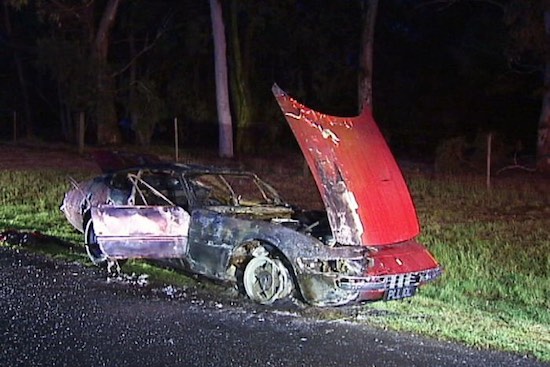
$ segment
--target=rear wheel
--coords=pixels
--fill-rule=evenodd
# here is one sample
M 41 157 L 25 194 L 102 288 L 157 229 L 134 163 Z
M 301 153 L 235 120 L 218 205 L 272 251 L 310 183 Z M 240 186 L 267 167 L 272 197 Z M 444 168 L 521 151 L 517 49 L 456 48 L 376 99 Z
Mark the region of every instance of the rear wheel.
M 88 256 L 93 263 L 98 266 L 105 264 L 107 260 L 107 255 L 102 251 L 97 242 L 97 238 L 94 230 L 93 223 L 91 218 L 86 222 L 84 236 L 85 234 L 85 245 Z
M 88 256 L 94 265 L 106 268 L 109 277 L 114 277 L 119 275 L 121 271 L 120 267 L 126 260 L 118 260 L 110 258 L 102 251 L 97 241 L 96 233 L 95 233 L 91 217 L 87 222 L 85 228 L 85 245 Z
M 287 268 L 280 259 L 273 256 L 263 247 L 259 247 L 251 254 L 254 256 L 246 265 L 243 276 L 243 286 L 246 293 L 249 298 L 261 304 L 270 304 L 279 299 L 282 299 L 290 295 L 293 289 L 293 285 L 291 276 Z

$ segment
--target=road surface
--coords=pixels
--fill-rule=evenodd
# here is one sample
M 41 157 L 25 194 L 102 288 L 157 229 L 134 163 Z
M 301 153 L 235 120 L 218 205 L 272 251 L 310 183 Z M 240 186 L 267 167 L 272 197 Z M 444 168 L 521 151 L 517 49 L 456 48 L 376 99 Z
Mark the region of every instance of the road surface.
M 408 334 L 385 331 L 344 321 L 320 321 L 305 317 L 299 312 L 290 312 L 270 307 L 257 306 L 222 295 L 206 296 L 197 291 L 122 282 L 108 282 L 101 270 L 80 264 L 54 260 L 37 254 L 0 247 L 0 366 L 217 366 L 425 366 L 546 366 L 536 360 L 507 353 L 477 350 L 452 343 L 437 341 Z

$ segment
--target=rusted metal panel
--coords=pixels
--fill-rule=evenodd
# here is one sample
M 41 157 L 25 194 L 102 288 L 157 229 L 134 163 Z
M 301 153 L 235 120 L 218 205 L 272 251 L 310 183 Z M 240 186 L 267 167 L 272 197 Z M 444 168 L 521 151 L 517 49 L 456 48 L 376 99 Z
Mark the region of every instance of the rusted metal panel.
M 70 223 L 80 232 L 84 232 L 83 214 L 88 211 L 91 205 L 90 198 L 93 196 L 95 203 L 107 203 L 109 196 L 109 188 L 103 184 L 102 180 L 89 180 L 80 183 L 72 182 L 74 189 L 66 193 L 62 204 L 61 209 Z
M 103 252 L 108 256 L 114 258 L 165 258 L 184 257 L 187 252 L 187 243 L 190 221 L 190 215 L 180 207 L 158 206 L 116 206 L 102 205 L 92 208 L 92 219 L 97 240 Z
M 414 206 L 405 181 L 396 162 L 372 116 L 372 112 L 368 107 L 359 116 L 347 118 L 327 115 L 310 109 L 289 96 L 276 85 L 273 85 L 273 92 L 299 144 L 311 170 L 326 207 L 331 228 L 336 239 L 340 244 L 355 245 L 369 245 L 373 246 L 401 242 L 414 238 L 419 232 L 419 225 Z

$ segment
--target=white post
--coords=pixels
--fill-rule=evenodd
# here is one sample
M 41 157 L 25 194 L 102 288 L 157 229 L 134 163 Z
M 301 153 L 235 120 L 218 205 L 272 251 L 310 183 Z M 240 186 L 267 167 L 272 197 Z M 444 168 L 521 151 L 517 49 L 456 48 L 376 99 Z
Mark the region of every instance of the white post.
M 15 109 L 13 112 L 13 142 L 16 143 L 17 137 L 17 112 Z
M 486 168 L 487 166 L 486 175 L 486 185 L 488 190 L 492 189 L 491 188 L 491 159 L 492 139 L 492 133 L 489 133 L 487 137 L 487 159 Z

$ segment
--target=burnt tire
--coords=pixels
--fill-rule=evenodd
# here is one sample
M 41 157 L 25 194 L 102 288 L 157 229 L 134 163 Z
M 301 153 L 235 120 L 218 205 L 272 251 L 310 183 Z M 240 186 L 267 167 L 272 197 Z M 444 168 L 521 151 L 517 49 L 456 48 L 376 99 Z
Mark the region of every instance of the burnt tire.
M 87 254 L 90 259 L 95 265 L 99 266 L 103 266 L 107 261 L 107 256 L 101 249 L 97 241 L 96 233 L 95 233 L 92 219 L 91 218 L 86 222 L 84 234 L 85 238 L 85 245 Z
M 276 301 L 290 296 L 294 289 L 293 280 L 290 272 L 283 262 L 270 254 L 262 247 L 259 247 L 264 251 L 254 251 L 255 253 L 246 266 L 242 275 L 242 287 L 249 299 L 261 304 L 271 304 Z

